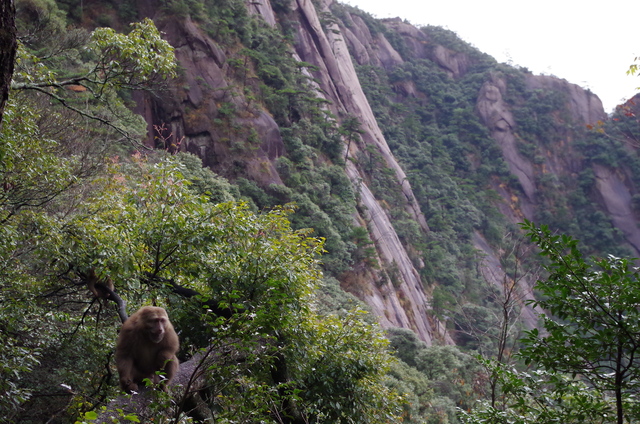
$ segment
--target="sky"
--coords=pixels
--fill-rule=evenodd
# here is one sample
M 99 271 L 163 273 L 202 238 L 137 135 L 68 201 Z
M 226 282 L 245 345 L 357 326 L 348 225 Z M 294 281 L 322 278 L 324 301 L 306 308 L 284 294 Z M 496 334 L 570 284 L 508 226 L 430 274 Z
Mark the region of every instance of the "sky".
M 462 39 L 501 62 L 528 69 L 536 74 L 554 75 L 592 91 L 602 100 L 606 112 L 610 113 L 616 105 L 633 96 L 640 85 L 640 76 L 630 76 L 625 73 L 640 53 L 639 21 L 640 17 L 640 0 L 539 0 L 532 2 L 513 0 L 338 0 L 366 11 L 378 18 L 400 17 L 417 26 L 430 25 L 440 26 L 453 31 Z

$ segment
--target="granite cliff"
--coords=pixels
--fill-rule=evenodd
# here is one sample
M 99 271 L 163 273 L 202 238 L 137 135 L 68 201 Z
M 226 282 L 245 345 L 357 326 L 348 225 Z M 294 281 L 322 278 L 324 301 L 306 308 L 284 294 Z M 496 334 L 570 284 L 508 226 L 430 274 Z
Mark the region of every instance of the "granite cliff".
M 361 11 L 330 0 L 246 1 L 244 12 L 234 12 L 250 23 L 241 28 L 230 26 L 231 36 L 188 13 L 178 14 L 151 0 L 139 1 L 139 15 L 152 17 L 174 47 L 181 70 L 180 82 L 160 96 L 140 98 L 138 109 L 149 123 L 149 145 L 194 153 L 212 170 L 245 188 L 242 192 L 262 208 L 257 193 L 266 193 L 272 201 L 311 200 L 313 213 L 324 218 L 332 216 L 326 204 L 347 183 L 355 199 L 346 225 L 330 224 L 318 233 L 327 238 L 329 254 L 332 242 L 353 256 L 333 273 L 344 289 L 367 303 L 383 327 L 411 328 L 425 343 L 461 343 L 457 334 L 465 333 L 465 304 L 487 300 L 477 281 L 484 280 L 499 291 L 501 281 L 514 278 L 522 287 L 523 299 L 530 298 L 530 277 L 512 275 L 504 268 L 503 234 L 514 232 L 521 219 L 544 220 L 551 214 L 558 229 L 581 231 L 597 216 L 611 243 L 640 255 L 640 235 L 634 201 L 635 186 L 633 169 L 599 160 L 590 153 L 600 145 L 586 127 L 608 119 L 597 96 L 578 86 L 551 76 L 539 76 L 500 64 L 441 29 L 415 27 L 399 19 L 377 20 Z M 306 167 L 333 166 L 326 200 L 312 190 L 296 195 L 292 172 Z M 368 243 L 350 242 L 345 229 L 362 228 L 372 248 L 365 259 L 352 253 Z M 333 127 L 310 142 L 317 116 Z M 266 56 L 277 40 L 282 45 L 281 62 Z M 535 326 L 535 313 L 525 308 L 523 316 L 527 327 Z M 339 138 L 332 154 L 317 146 Z M 357 126 L 349 131 L 344 124 L 355 117 Z M 297 64 L 295 72 L 284 68 L 284 62 Z M 307 156 L 298 163 L 295 158 L 302 151 Z M 583 196 L 573 201 L 578 187 Z M 157 146 L 158 135 L 164 144 Z

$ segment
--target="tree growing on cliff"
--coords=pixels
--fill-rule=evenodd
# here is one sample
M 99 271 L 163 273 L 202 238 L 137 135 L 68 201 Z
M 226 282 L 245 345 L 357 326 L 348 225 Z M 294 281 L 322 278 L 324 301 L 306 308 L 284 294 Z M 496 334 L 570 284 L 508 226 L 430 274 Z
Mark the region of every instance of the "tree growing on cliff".
M 359 139 L 361 134 L 365 134 L 365 131 L 361 129 L 361 124 L 358 118 L 354 116 L 348 116 L 342 123 L 339 130 L 340 134 L 347 140 L 347 145 L 345 155 L 345 162 L 349 154 L 351 144 Z

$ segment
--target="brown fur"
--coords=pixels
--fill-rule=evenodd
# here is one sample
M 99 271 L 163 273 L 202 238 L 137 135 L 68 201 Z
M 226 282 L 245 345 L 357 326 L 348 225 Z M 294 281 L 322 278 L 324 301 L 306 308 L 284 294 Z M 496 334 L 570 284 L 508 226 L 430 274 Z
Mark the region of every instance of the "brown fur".
M 176 354 L 179 348 L 179 340 L 165 310 L 159 307 L 147 306 L 141 308 L 127 319 L 121 328 L 116 347 L 115 359 L 120 379 L 120 387 L 127 392 L 136 391 L 146 377 L 156 384 L 161 382 L 161 377 L 156 374 L 157 371 L 163 371 L 166 377 L 162 382 L 163 388 L 169 383 L 176 373 L 179 367 L 179 363 Z
M 86 275 L 86 281 L 88 288 L 96 298 L 101 299 L 106 299 L 110 297 L 110 293 L 103 289 L 100 284 L 101 284 L 113 291 L 114 287 L 113 283 L 109 277 L 102 279 L 98 277 L 94 269 L 93 268 L 88 271 Z

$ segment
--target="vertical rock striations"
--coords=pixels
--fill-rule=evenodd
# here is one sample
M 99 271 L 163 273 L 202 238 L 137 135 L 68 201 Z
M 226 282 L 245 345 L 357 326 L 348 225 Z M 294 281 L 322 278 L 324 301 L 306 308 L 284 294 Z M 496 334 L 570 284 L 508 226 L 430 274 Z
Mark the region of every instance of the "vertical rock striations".
M 379 151 L 388 167 L 393 170 L 406 200 L 406 210 L 425 232 L 429 229 L 404 172 L 395 159 L 384 138 L 358 80 L 344 36 L 337 24 L 329 25 L 325 34 L 315 8 L 310 0 L 296 0 L 294 6 L 301 24 L 296 35 L 295 50 L 301 59 L 318 67 L 319 71 L 313 74 L 319 80 L 320 89 L 331 103 L 330 107 L 337 116 L 356 116 L 363 127 L 362 144 L 352 143 L 347 156 L 354 157 L 358 151 L 372 145 Z M 413 329 L 423 341 L 431 343 L 433 336 L 450 340 L 446 334 L 435 335 L 428 314 L 428 300 L 418 273 L 398 237 L 385 210 L 364 183 L 366 179 L 353 163 L 348 161 L 346 171 L 353 184 L 360 187 L 360 198 L 364 211 L 363 218 L 371 235 L 383 265 L 397 267 L 399 280 L 394 284 L 390 281 L 378 286 L 372 277 L 360 279 L 360 284 L 368 284 L 363 296 L 379 318 L 383 326 L 395 326 Z M 360 43 L 362 55 L 368 56 L 367 49 Z M 324 2 L 322 8 L 327 14 L 329 2 Z M 396 60 L 402 60 L 396 52 L 392 57 Z M 387 42 L 386 51 L 393 51 Z M 372 37 L 368 34 L 365 39 Z

